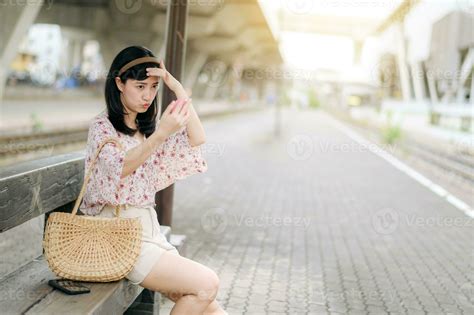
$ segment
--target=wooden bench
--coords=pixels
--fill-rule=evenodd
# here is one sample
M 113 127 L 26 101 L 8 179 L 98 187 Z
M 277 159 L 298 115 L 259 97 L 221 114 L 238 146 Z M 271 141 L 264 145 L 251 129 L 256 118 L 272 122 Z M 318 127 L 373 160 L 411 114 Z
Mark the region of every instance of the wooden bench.
M 48 214 L 54 211 L 71 211 L 83 182 L 84 172 L 84 152 L 76 152 L 23 163 L 0 169 L 0 249 L 2 256 L 0 263 L 0 314 L 124 314 L 158 314 L 160 294 L 144 289 L 140 286 L 131 284 L 127 279 L 109 283 L 85 283 L 91 290 L 90 294 L 75 295 L 67 295 L 49 286 L 47 280 L 59 278 L 49 268 L 43 254 L 42 242 L 44 229 Z M 162 231 L 170 241 L 170 227 L 162 225 Z M 179 236 L 174 236 L 175 241 L 182 247 L 184 238 Z

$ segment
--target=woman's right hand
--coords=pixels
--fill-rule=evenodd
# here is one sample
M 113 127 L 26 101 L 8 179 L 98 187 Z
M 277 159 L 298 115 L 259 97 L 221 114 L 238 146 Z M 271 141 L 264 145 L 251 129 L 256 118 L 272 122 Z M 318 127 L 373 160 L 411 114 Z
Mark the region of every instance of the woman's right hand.
M 188 110 L 188 106 L 191 100 L 179 99 L 170 103 L 166 109 L 163 113 L 161 117 L 158 129 L 166 138 L 173 134 L 179 130 L 189 122 L 191 112 Z

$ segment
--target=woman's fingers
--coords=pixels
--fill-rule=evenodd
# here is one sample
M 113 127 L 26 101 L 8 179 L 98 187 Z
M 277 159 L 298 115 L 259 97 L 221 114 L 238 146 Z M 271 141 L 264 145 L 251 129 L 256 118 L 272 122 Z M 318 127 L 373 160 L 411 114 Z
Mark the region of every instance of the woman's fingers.
M 176 101 L 175 100 L 171 102 L 167 107 L 165 111 L 165 113 L 171 113 L 176 105 Z
M 177 99 L 176 102 L 176 104 L 172 111 L 172 113 L 177 113 L 178 115 L 184 103 L 184 100 L 182 99 Z
M 191 116 L 189 112 L 188 112 L 185 117 L 185 124 L 186 126 L 189 122 Z
M 181 114 L 185 114 L 189 109 L 189 106 L 192 100 L 193 99 L 186 99 L 183 104 L 181 108 L 180 109 L 179 113 Z
M 164 77 L 166 75 L 166 71 L 162 69 L 158 68 L 146 68 L 147 74 L 149 76 L 153 76 Z
M 183 105 L 180 110 L 180 114 L 183 114 L 184 115 L 188 110 L 190 102 L 190 100 L 186 101 Z
M 192 99 L 187 100 L 183 99 L 178 99 L 177 102 L 177 104 L 174 110 L 173 109 L 173 113 L 175 113 L 178 115 L 183 115 L 188 109 L 189 104 L 191 100 Z

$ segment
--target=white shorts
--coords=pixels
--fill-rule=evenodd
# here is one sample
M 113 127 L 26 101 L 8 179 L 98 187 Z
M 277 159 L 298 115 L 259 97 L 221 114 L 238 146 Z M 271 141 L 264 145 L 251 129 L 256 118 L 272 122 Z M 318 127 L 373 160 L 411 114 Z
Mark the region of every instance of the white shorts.
M 138 285 L 142 282 L 151 270 L 158 260 L 163 252 L 167 251 L 174 254 L 179 255 L 177 249 L 167 241 L 164 235 L 160 231 L 160 225 L 158 221 L 156 211 L 152 206 L 144 207 L 139 207 L 128 205 L 126 208 L 122 206 L 120 210 L 120 217 L 125 218 L 140 217 L 143 228 L 142 246 L 140 254 L 133 268 L 125 277 L 132 283 Z M 111 218 L 115 216 L 115 206 L 106 205 L 98 216 Z

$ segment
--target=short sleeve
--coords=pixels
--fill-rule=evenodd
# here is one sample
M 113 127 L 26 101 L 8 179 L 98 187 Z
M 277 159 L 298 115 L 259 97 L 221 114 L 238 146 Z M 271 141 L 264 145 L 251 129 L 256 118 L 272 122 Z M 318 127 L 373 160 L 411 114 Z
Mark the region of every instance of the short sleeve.
M 148 163 L 151 185 L 154 191 L 159 191 L 167 187 L 177 181 L 185 178 L 194 174 L 206 172 L 208 168 L 207 163 L 203 157 L 200 146 L 191 147 L 186 127 L 168 137 L 165 141 L 152 155 Z
M 95 194 L 100 203 L 114 205 L 123 204 L 125 197 L 122 192 L 119 197 L 119 190 L 121 187 L 121 176 L 124 164 L 126 152 L 115 143 L 106 143 L 103 147 L 99 154 L 97 161 L 93 169 L 87 190 L 91 190 L 91 193 Z M 89 170 L 92 161 L 100 145 L 108 138 L 114 138 L 118 140 L 117 134 L 111 123 L 103 119 L 93 120 L 89 128 L 87 151 L 88 157 L 86 161 L 86 170 Z

